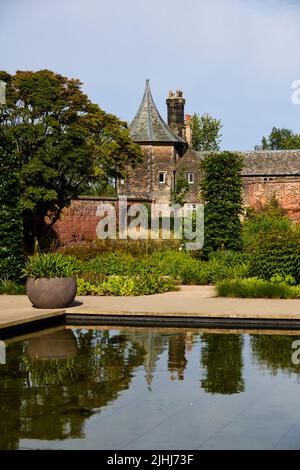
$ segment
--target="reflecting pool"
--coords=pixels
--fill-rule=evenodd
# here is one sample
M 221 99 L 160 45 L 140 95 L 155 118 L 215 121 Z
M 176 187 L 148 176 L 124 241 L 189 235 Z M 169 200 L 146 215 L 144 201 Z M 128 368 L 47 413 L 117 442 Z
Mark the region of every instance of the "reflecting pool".
M 300 368 L 296 346 L 300 349 L 300 331 L 265 331 L 247 332 L 212 329 L 106 327 L 86 326 L 82 327 L 59 327 L 4 340 L 6 351 L 5 364 L 0 364 L 0 449 L 226 449 L 300 449 Z

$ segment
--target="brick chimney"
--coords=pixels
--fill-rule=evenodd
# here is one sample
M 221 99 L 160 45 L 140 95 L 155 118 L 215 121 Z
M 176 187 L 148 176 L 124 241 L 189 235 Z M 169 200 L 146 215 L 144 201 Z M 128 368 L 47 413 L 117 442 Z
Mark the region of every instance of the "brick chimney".
M 185 100 L 183 97 L 183 93 L 181 90 L 177 90 L 175 94 L 171 89 L 168 96 L 166 100 L 168 115 L 168 126 L 172 129 L 175 134 L 184 139 L 184 125 L 185 127 L 184 118 L 184 112 Z

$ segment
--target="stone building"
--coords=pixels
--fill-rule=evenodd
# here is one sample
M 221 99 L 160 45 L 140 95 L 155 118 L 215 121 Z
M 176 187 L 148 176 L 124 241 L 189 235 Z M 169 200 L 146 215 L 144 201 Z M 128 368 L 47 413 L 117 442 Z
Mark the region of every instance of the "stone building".
M 185 101 L 182 91 L 169 92 L 166 102 L 167 106 L 168 124 L 163 120 L 156 107 L 150 89 L 149 81 L 147 81 L 143 99 L 136 115 L 130 126 L 131 138 L 142 146 L 145 157 L 144 163 L 135 169 L 129 168 L 127 178 L 118 182 L 118 195 L 127 195 L 129 204 L 136 202 L 149 202 L 153 201 L 167 203 L 171 202 L 175 183 L 178 176 L 187 178 L 190 188 L 186 201 L 193 204 L 199 201 L 199 187 L 200 179 L 199 164 L 205 156 L 205 152 L 197 152 L 191 149 L 191 126 L 190 116 L 186 116 L 184 111 Z M 295 222 L 300 223 L 300 149 L 283 151 L 260 151 L 238 152 L 244 157 L 244 167 L 242 172 L 244 197 L 245 206 L 251 206 L 259 210 L 270 198 L 275 196 L 281 205 Z M 96 227 L 99 220 L 97 213 L 97 205 L 105 200 L 100 197 L 81 197 L 64 210 L 61 219 L 56 222 L 54 229 L 61 243 L 68 243 L 72 241 L 92 240 L 96 239 Z M 118 206 L 118 198 L 105 198 L 106 201 Z
M 166 100 L 167 108 L 167 124 L 159 113 L 153 99 L 150 88 L 149 80 L 147 80 L 144 94 L 141 104 L 135 117 L 130 125 L 130 134 L 133 140 L 141 145 L 145 156 L 145 162 L 136 169 L 129 169 L 127 178 L 118 184 L 118 191 L 120 195 L 126 194 L 129 198 L 139 198 L 151 201 L 162 202 L 171 202 L 177 176 L 186 177 L 190 188 L 187 198 L 187 202 L 194 203 L 199 201 L 199 163 L 205 157 L 205 152 L 197 152 L 191 149 L 191 125 L 190 116 L 185 114 L 185 101 L 182 91 L 170 92 Z M 244 152 L 237 151 L 244 157 L 244 168 L 242 172 L 244 187 L 244 194 L 245 204 L 260 208 L 270 197 L 275 196 L 288 210 L 300 207 L 300 149 L 298 150 L 276 151 L 254 151 Z

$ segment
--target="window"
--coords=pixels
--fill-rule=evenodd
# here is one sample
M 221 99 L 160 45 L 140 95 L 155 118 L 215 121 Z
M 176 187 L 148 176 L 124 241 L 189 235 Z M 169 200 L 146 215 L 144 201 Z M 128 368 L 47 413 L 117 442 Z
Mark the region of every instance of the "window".
M 274 179 L 275 178 L 269 177 L 265 177 L 261 179 L 264 181 L 270 181 Z
M 190 184 L 194 184 L 194 173 L 190 172 L 188 174 L 188 183 Z
M 159 182 L 160 184 L 164 184 L 166 181 L 166 172 L 159 172 Z
M 120 179 L 120 185 L 124 185 L 125 183 L 125 179 Z

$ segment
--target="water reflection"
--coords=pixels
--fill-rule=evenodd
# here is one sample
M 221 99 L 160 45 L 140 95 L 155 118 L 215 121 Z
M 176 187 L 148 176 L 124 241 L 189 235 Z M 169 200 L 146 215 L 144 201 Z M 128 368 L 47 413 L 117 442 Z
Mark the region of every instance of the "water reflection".
M 208 393 L 232 394 L 244 391 L 245 385 L 242 373 L 243 369 L 242 348 L 243 350 L 243 336 L 236 334 L 207 334 L 203 333 L 201 340 L 203 344 L 201 359 L 201 363 L 204 370 L 204 376 L 201 381 L 201 385 Z
M 209 394 L 233 395 L 245 391 L 243 354 L 246 335 L 210 333 L 199 330 L 144 328 L 127 328 L 116 330 L 105 328 L 57 329 L 7 341 L 7 364 L 0 366 L 0 449 L 17 449 L 21 438 L 47 440 L 61 440 L 85 437 L 85 423 L 91 416 L 114 403 L 123 392 L 134 387 L 133 380 L 141 374 L 148 391 L 155 391 L 155 378 L 158 373 L 168 377 L 168 381 L 175 387 L 177 382 L 184 382 L 188 370 L 192 367 L 194 382 Z M 283 371 L 299 373 L 299 368 L 291 363 L 291 346 L 296 336 L 270 335 L 250 335 L 253 365 L 276 374 Z M 191 361 L 198 367 L 191 366 Z
M 255 364 L 261 369 L 270 371 L 273 375 L 277 375 L 279 372 L 292 373 L 299 373 L 299 366 L 292 363 L 292 353 L 293 351 L 292 344 L 295 340 L 299 340 L 299 336 L 273 335 L 251 335 L 252 356 Z
M 170 377 L 172 381 L 176 379 L 180 380 L 184 380 L 184 371 L 187 365 L 187 360 L 185 356 L 186 350 L 186 339 L 185 335 L 181 334 L 170 336 L 168 344 L 168 368 L 171 373 Z
M 0 368 L 0 449 L 17 449 L 18 437 L 53 440 L 61 440 L 71 437 L 84 438 L 83 426 L 85 419 L 93 414 L 95 410 L 100 409 L 108 403 L 116 399 L 120 391 L 128 388 L 131 381 L 133 369 L 143 363 L 144 350 L 139 344 L 129 341 L 125 335 L 121 334 L 111 337 L 109 331 L 79 330 L 76 335 L 70 331 L 76 342 L 77 355 L 70 358 L 70 349 L 75 350 L 69 334 L 62 341 L 62 332 L 55 332 L 44 337 L 45 344 L 38 338 L 21 343 L 16 343 L 8 346 L 7 355 L 7 364 Z M 53 347 L 60 342 L 60 355 L 64 354 L 68 357 L 57 359 L 57 352 L 53 351 L 54 359 L 49 361 L 49 352 L 51 348 L 51 341 Z

